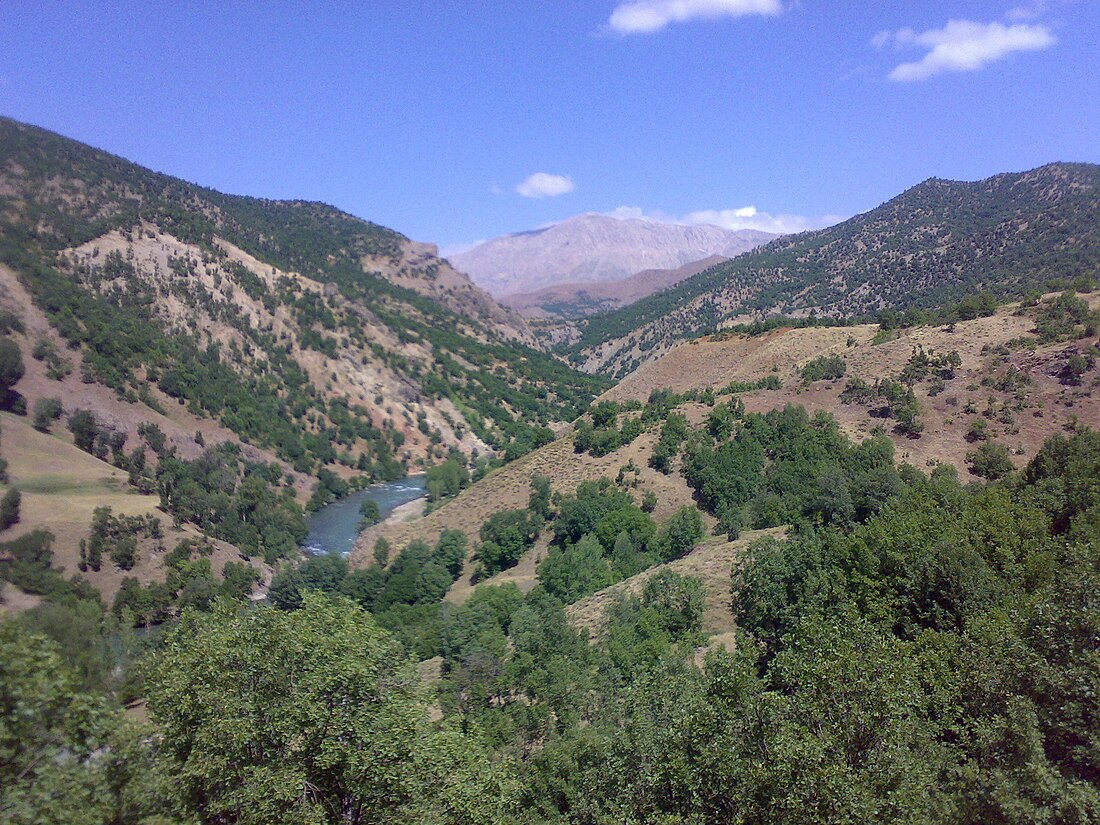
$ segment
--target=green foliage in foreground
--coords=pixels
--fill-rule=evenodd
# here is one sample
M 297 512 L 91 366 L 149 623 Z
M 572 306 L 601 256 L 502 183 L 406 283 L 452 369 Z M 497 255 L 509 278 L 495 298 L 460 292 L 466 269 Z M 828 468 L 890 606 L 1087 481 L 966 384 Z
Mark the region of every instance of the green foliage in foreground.
M 1100 822 L 1100 732 L 1093 698 L 1100 689 L 1100 609 L 1094 596 L 1100 586 L 1100 435 L 1088 433 L 1050 441 L 1023 473 L 997 485 L 962 487 L 950 472 L 905 472 L 906 485 L 863 525 L 805 528 L 788 541 L 758 541 L 734 571 L 730 589 L 740 632 L 735 653 L 712 653 L 699 671 L 684 648 L 651 648 L 642 630 L 655 616 L 624 626 L 631 610 L 613 606 L 606 633 L 585 659 L 548 621 L 538 652 L 539 669 L 518 650 L 501 662 L 497 683 L 538 672 L 538 692 L 519 709 L 499 699 L 462 712 L 486 728 L 538 739 L 543 745 L 528 755 L 524 743 L 502 746 L 521 760 L 525 804 L 538 822 L 818 823 L 847 822 L 988 823 Z M 663 602 L 679 620 L 694 614 L 688 589 Z M 511 619 L 513 641 L 521 637 L 523 608 Z M 574 669 L 554 657 L 568 650 Z M 478 695 L 479 686 L 467 684 L 465 696 Z M 567 679 L 570 700 L 559 698 Z
M 187 806 L 204 821 L 264 825 L 311 823 L 384 823 L 393 822 L 482 823 L 502 821 L 510 800 L 508 774 L 494 766 L 473 738 L 430 724 L 426 704 L 418 697 L 414 673 L 397 644 L 364 612 L 348 603 L 307 595 L 303 609 L 287 613 L 263 606 L 243 612 L 233 605 L 220 608 L 212 614 L 189 613 L 150 664 L 149 706 L 163 734 L 163 751 Z
M 754 542 L 732 570 L 728 589 L 739 631 L 734 653 L 712 652 L 696 665 L 709 587 L 666 570 L 650 573 L 639 594 L 610 599 L 592 640 L 574 628 L 546 582 L 523 596 L 515 586 L 479 587 L 465 605 L 403 605 L 408 614 L 434 609 L 442 673 L 436 696 L 444 721 L 429 722 L 429 697 L 418 691 L 400 641 L 340 595 L 307 594 L 296 612 L 221 604 L 211 613 L 190 612 L 146 666 L 148 703 L 161 735 L 136 735 L 96 696 L 75 689 L 54 648 L 11 619 L 0 624 L 0 808 L 11 822 L 514 822 L 590 825 L 894 822 L 953 825 L 1100 823 L 1100 734 L 1095 697 L 1100 694 L 1100 433 L 1052 437 L 1026 467 L 994 483 L 961 485 L 952 471 L 904 468 L 889 495 L 861 520 L 806 520 L 786 539 Z M 612 555 L 638 541 L 661 543 L 608 483 L 587 488 L 599 501 L 558 499 L 555 535 L 579 534 L 561 547 L 603 554 L 602 540 L 616 533 Z M 811 428 L 790 442 L 793 455 L 813 455 L 828 431 Z M 318 581 L 351 580 L 337 558 L 310 574 Z M 95 618 L 81 614 L 44 625 L 78 627 Z M 799 418 L 789 412 L 769 423 L 796 426 Z M 461 543 L 440 540 L 448 553 Z
M 85 692 L 62 662 L 56 645 L 12 619 L 0 621 L 0 820 L 11 825 L 38 825 L 42 823 L 68 823 L 72 825 L 187 823 L 196 821 L 180 810 L 156 764 L 151 739 L 123 718 L 102 696 Z

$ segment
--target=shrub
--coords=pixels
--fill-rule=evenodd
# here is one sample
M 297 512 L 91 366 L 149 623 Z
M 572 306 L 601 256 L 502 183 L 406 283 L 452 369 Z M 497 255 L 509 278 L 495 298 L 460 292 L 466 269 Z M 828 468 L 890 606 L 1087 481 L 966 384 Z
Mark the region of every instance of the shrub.
M 11 488 L 0 499 L 0 530 L 4 530 L 16 524 L 20 519 L 21 493 L 15 488 Z
M 3 336 L 0 340 L 0 394 L 6 394 L 23 376 L 25 372 L 24 364 L 19 347 L 12 339 Z
M 658 539 L 658 545 L 661 555 L 666 561 L 675 559 L 687 554 L 704 535 L 704 527 L 701 515 L 695 507 L 685 506 L 676 512 L 661 529 Z
M 807 385 L 818 380 L 838 380 L 846 374 L 846 360 L 841 356 L 836 354 L 817 356 L 801 368 L 802 382 Z
M 40 398 L 34 403 L 33 422 L 34 428 L 42 432 L 48 432 L 52 423 L 60 418 L 63 412 L 61 400 L 57 398 Z
M 980 477 L 992 480 L 1000 479 L 1012 472 L 1014 468 L 1006 446 L 997 442 L 985 441 L 977 449 L 967 454 L 966 458 L 972 473 Z
M 360 506 L 359 512 L 361 519 L 361 526 L 370 526 L 377 523 L 381 520 L 381 513 L 378 503 L 372 499 L 365 499 Z

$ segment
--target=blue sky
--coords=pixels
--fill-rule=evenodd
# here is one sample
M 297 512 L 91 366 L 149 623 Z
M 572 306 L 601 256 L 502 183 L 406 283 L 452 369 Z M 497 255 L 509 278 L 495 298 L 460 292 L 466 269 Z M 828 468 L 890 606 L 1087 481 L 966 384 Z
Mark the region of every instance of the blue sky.
M 540 2 L 417 2 L 413 0 L 303 4 L 299 3 L 25 2 L 6 0 L 0 8 L 0 114 L 41 125 L 167 173 L 236 194 L 319 200 L 447 248 L 588 212 L 641 214 L 667 220 L 796 230 L 869 209 L 928 177 L 974 179 L 1058 160 L 1100 161 L 1100 3 L 1089 0 L 858 3 L 820 0 L 544 0 Z

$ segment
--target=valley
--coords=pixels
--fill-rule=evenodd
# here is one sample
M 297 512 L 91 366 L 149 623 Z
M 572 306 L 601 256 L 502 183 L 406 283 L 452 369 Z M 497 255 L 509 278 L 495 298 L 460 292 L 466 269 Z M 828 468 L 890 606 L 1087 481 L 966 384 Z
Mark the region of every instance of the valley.
M 36 721 L 1 740 L 33 743 L 53 759 L 0 757 L 0 810 L 45 811 L 38 788 L 61 799 L 57 822 L 95 798 L 93 822 L 562 822 L 1091 821 L 1100 814 L 1094 705 L 1100 571 L 1100 233 L 1100 166 L 1062 163 L 967 184 L 931 180 L 832 228 L 782 236 L 589 215 L 490 242 L 448 262 L 431 246 L 320 203 L 235 197 L 160 174 L 38 128 L 0 118 L 0 677 Z

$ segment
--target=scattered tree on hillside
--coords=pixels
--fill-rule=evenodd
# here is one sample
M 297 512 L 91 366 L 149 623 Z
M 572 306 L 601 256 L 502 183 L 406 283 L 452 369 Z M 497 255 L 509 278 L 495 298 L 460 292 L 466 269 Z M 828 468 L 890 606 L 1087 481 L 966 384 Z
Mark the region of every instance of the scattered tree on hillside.
M 0 530 L 4 530 L 19 522 L 20 518 L 21 498 L 21 494 L 18 489 L 11 487 L 0 499 Z

